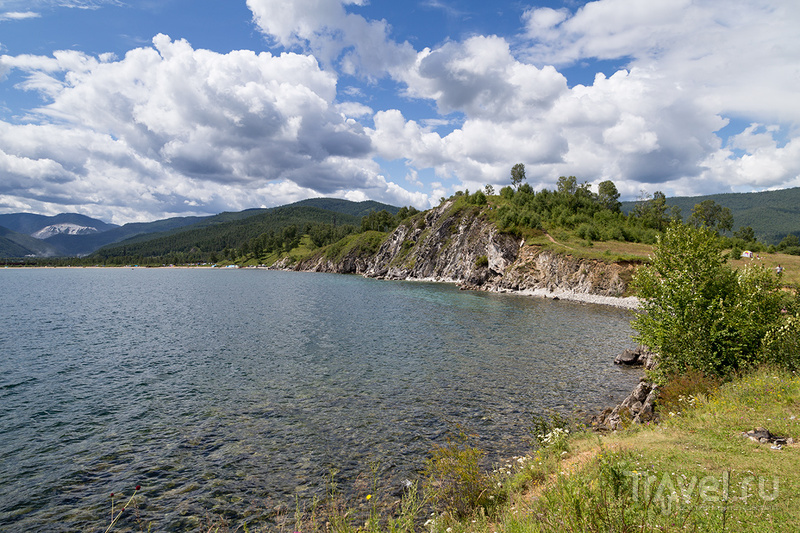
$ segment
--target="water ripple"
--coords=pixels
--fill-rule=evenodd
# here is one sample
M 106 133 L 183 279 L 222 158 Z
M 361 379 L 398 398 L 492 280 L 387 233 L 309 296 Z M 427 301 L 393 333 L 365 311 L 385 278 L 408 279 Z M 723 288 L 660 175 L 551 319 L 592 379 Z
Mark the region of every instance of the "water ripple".
M 112 492 L 129 495 L 135 485 L 142 485 L 140 518 L 157 530 L 176 531 L 195 528 L 208 512 L 248 526 L 272 523 L 296 503 L 323 494 L 330 471 L 336 468 L 341 489 L 355 492 L 374 464 L 384 491 L 397 491 L 404 478 L 414 478 L 432 446 L 460 428 L 468 430 L 494 459 L 524 451 L 532 416 L 550 408 L 570 410 L 577 404 L 596 409 L 618 399 L 638 381 L 638 373 L 613 366 L 612 357 L 630 344 L 629 313 L 603 307 L 461 291 L 446 285 L 373 281 L 356 277 L 256 271 L 157 269 L 8 269 L 0 273 L 4 307 L 0 323 L 0 395 L 4 408 L 0 414 L 0 522 L 18 530 L 102 530 L 108 524 Z

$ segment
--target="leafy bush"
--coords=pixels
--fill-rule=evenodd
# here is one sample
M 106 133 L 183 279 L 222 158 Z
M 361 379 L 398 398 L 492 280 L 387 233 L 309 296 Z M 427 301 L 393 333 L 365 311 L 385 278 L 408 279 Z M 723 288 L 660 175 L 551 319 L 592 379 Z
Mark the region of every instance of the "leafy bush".
M 722 384 L 719 378 L 707 375 L 695 370 L 690 369 L 686 373 L 669 376 L 665 385 L 660 388 L 657 404 L 658 411 L 663 415 L 670 412 L 677 412 L 685 408 L 687 403 L 700 395 L 707 396 Z
M 800 315 L 794 315 L 786 314 L 782 318 L 778 327 L 768 332 L 765 336 L 762 343 L 763 353 L 764 359 L 767 364 L 786 368 L 792 371 L 800 370 Z
M 457 519 L 472 515 L 480 509 L 490 513 L 503 501 L 503 493 L 495 490 L 496 484 L 492 483 L 489 476 L 482 468 L 480 462 L 484 455 L 483 451 L 469 444 L 466 435 L 462 434 L 454 439 L 449 439 L 446 445 L 436 446 L 424 469 L 426 481 L 424 486 L 426 497 L 437 504 L 440 511 L 448 513 Z
M 480 190 L 471 195 L 467 197 L 467 202 L 474 205 L 487 205 L 488 201 L 486 196 L 484 192 Z
M 579 237 L 588 241 L 600 240 L 601 236 L 597 230 L 592 224 L 584 223 L 578 228 L 577 233 Z
M 642 310 L 631 323 L 638 334 L 636 339 L 659 354 L 659 364 L 652 376 L 662 384 L 666 377 L 693 369 L 708 375 L 726 377 L 735 371 L 753 366 L 763 361 L 762 341 L 767 333 L 779 323 L 782 309 L 789 304 L 787 295 L 782 292 L 774 274 L 760 266 L 747 267 L 737 271 L 730 268 L 721 252 L 716 234 L 708 228 L 693 228 L 674 221 L 656 244 L 652 262 L 639 269 L 633 279 L 640 298 Z
M 482 255 L 478 257 L 477 257 L 475 261 L 475 267 L 478 268 L 483 268 L 488 267 L 489 263 L 488 257 L 486 255 Z
M 800 255 L 800 246 L 790 246 L 783 249 L 783 253 L 790 255 Z

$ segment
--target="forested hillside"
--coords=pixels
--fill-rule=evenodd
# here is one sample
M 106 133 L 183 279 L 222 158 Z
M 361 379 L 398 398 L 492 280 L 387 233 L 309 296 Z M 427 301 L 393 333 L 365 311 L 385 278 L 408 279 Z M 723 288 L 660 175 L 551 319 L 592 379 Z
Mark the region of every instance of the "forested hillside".
M 693 207 L 703 201 L 711 200 L 722 206 L 730 209 L 733 216 L 733 230 L 748 226 L 752 228 L 757 239 L 768 244 L 777 244 L 788 234 L 800 235 L 800 187 L 782 190 L 748 193 L 733 193 L 709 195 L 700 197 L 667 197 L 667 205 L 678 207 L 684 221 L 691 215 Z M 637 202 L 623 202 L 623 209 L 626 213 L 633 210 Z
M 0 226 L 0 257 L 17 258 L 22 258 L 28 256 L 32 256 L 49 257 L 57 255 L 56 249 L 47 243 L 24 234 L 12 231 L 7 228 Z
M 290 249 L 298 244 L 302 235 L 310 235 L 317 246 L 327 245 L 361 228 L 363 213 L 372 213 L 379 208 L 386 212 L 397 212 L 399 208 L 375 202 L 353 202 L 331 199 L 312 199 L 281 207 L 262 210 L 250 210 L 239 213 L 225 213 L 206 219 L 192 226 L 158 234 L 142 235 L 99 250 L 91 257 L 103 263 L 138 263 L 156 259 L 168 263 L 216 262 L 225 259 L 233 259 L 238 254 L 259 254 L 279 249 Z
M 370 200 L 359 202 L 354 202 L 346 200 L 333 198 L 314 198 L 299 201 L 283 207 L 304 207 L 308 206 L 354 216 L 360 218 L 368 215 L 373 212 L 386 211 L 394 216 L 400 210 L 397 207 Z

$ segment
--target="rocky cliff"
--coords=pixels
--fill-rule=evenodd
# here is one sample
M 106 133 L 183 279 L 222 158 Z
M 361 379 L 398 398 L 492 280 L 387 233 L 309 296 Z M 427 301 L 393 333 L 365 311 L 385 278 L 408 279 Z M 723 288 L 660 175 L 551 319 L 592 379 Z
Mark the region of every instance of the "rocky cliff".
M 533 246 L 528 246 L 518 238 L 500 232 L 480 207 L 456 203 L 452 198 L 439 206 L 410 219 L 389 235 L 375 251 L 357 247 L 333 258 L 323 252 L 291 266 L 285 263 L 277 264 L 277 268 L 292 268 L 296 270 L 341 273 L 354 273 L 377 278 L 400 280 L 427 280 L 459 283 L 463 288 L 494 291 L 517 291 L 535 295 L 596 301 L 630 307 L 635 306 L 635 299 L 623 299 L 634 266 L 630 264 L 610 263 L 558 254 Z

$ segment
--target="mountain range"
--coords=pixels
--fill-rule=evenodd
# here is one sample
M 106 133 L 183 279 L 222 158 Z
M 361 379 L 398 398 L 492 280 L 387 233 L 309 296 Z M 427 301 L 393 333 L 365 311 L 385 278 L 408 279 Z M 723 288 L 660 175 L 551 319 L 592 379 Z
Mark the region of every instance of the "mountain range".
M 284 206 L 266 209 L 251 209 L 239 212 L 227 212 L 205 217 L 177 217 L 144 223 L 131 223 L 120 226 L 75 213 L 48 216 L 26 213 L 0 214 L 0 257 L 11 258 L 38 257 L 77 257 L 89 255 L 107 246 L 124 247 L 127 253 L 147 253 L 152 250 L 187 251 L 191 249 L 221 249 L 227 246 L 234 247 L 245 241 L 271 231 L 278 231 L 290 225 L 301 227 L 308 223 L 359 225 L 361 218 L 374 211 L 385 210 L 394 215 L 400 208 L 374 201 L 354 202 L 338 199 L 318 198 L 304 200 Z M 731 209 L 734 219 L 734 229 L 751 226 L 759 240 L 768 244 L 775 244 L 788 234 L 800 235 L 800 187 L 767 192 L 718 194 L 696 197 L 667 197 L 667 204 L 680 208 L 684 220 L 688 219 L 694 205 L 708 199 Z M 623 202 L 623 211 L 629 212 L 637 202 Z
M 268 229 L 320 218 L 319 210 L 329 214 L 325 220 L 342 223 L 359 224 L 361 217 L 373 211 L 386 210 L 394 215 L 400 208 L 373 201 L 355 202 L 337 199 L 318 198 L 305 200 L 284 206 L 267 209 L 251 209 L 239 212 L 227 212 L 205 217 L 176 217 L 145 223 L 131 223 L 119 226 L 74 213 L 49 216 L 28 213 L 0 214 L 0 257 L 11 258 L 38 257 L 67 257 L 86 256 L 106 246 L 122 243 L 130 247 L 146 241 L 175 240 L 175 234 L 182 233 L 188 242 L 203 241 L 203 233 L 225 234 L 232 239 L 231 246 L 242 238 L 235 235 L 246 234 L 249 239 Z

